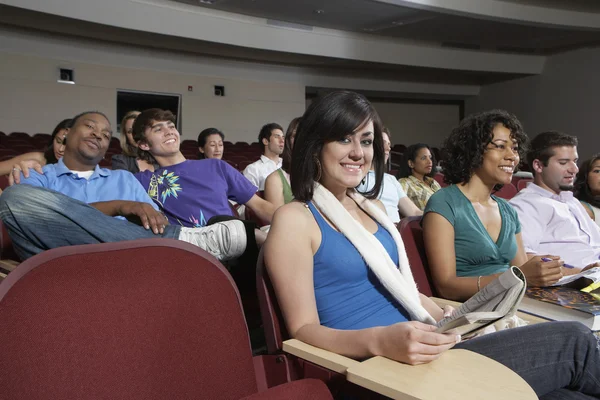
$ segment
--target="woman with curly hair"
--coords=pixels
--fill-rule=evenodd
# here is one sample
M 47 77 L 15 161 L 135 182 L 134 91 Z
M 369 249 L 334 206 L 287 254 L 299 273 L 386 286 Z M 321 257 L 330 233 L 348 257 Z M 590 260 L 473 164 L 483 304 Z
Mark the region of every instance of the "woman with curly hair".
M 524 146 L 527 140 L 521 124 L 515 116 L 503 110 L 494 110 L 467 116 L 451 133 L 444 143 L 445 155 L 444 172 L 445 180 L 451 185 L 436 192 L 430 199 L 424 211 L 423 225 L 425 246 L 433 281 L 438 292 L 442 297 L 455 300 L 466 300 L 512 265 L 519 266 L 525 275 L 530 286 L 550 286 L 563 276 L 560 267 L 563 263 L 557 256 L 539 255 L 528 259 L 522 243 L 520 223 L 516 211 L 504 200 L 493 195 L 494 190 L 511 181 L 514 172 L 524 154 Z
M 441 188 L 438 182 L 432 178 L 434 165 L 436 160 L 434 158 L 430 148 L 427 144 L 419 143 L 410 146 L 405 150 L 399 174 L 399 183 L 406 194 L 419 209 L 423 211 L 430 197 Z
M 600 154 L 596 154 L 591 159 L 584 162 L 581 167 L 577 176 L 575 184 L 575 196 L 581 203 L 590 217 L 600 226 Z
M 597 378 L 600 374 L 600 356 L 595 337 L 584 325 L 576 322 L 551 322 L 502 331 L 462 342 L 453 332 L 437 333 L 432 323 L 451 309 L 442 309 L 417 290 L 402 240 L 377 197 L 384 178 L 384 149 L 381 120 L 371 103 L 363 95 L 342 91 L 329 93 L 311 103 L 302 118 L 294 144 L 291 172 L 291 185 L 295 200 L 277 209 L 264 249 L 265 264 L 290 336 L 314 346 L 357 359 L 381 356 L 408 364 L 430 363 L 451 347 L 473 351 L 494 359 L 520 375 L 542 400 L 600 398 L 600 389 Z M 354 189 L 372 167 L 376 178 L 372 189 L 362 196 Z M 490 389 L 502 393 L 499 387 Z

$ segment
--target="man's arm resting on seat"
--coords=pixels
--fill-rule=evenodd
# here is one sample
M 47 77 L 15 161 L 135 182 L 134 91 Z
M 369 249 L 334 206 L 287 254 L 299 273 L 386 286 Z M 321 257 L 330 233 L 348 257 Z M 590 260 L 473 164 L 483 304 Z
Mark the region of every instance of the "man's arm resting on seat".
M 163 233 L 165 225 L 169 224 L 166 217 L 161 213 L 153 208 L 150 204 L 143 202 L 120 200 L 112 200 L 114 201 L 109 201 L 90 203 L 91 206 L 97 209 L 106 215 L 114 217 L 115 216 L 123 216 L 128 218 L 133 217 L 137 217 L 145 229 L 151 229 L 156 234 Z

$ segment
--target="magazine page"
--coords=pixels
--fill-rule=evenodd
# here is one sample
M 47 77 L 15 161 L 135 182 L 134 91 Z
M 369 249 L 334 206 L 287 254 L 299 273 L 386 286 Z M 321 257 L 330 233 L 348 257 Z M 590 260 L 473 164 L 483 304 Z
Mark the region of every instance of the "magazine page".
M 584 271 L 577 274 L 564 276 L 556 283 L 551 286 L 558 286 L 567 284 L 575 281 L 579 279 L 584 278 L 589 280 L 587 284 L 598 282 L 600 281 L 600 267 L 595 267 Z
M 505 315 L 516 311 L 517 306 L 525 291 L 525 278 L 521 271 L 516 267 L 511 267 L 496 279 L 486 286 L 465 302 L 450 316 L 442 319 L 435 326 L 441 327 L 464 315 L 475 312 L 499 312 Z

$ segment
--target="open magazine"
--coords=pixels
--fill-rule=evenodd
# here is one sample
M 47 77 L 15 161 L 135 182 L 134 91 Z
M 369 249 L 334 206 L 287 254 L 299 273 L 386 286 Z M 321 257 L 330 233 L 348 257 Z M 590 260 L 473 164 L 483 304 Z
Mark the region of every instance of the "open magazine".
M 491 324 L 503 318 L 512 316 L 516 311 L 519 304 L 526 290 L 526 281 L 524 275 L 518 268 L 513 266 L 506 271 L 496 279 L 487 285 L 464 303 L 450 316 L 442 319 L 435 325 L 439 328 L 435 331 L 442 333 L 454 328 L 460 335 L 466 335 L 473 334 Z
M 580 289 L 597 282 L 600 282 L 600 267 L 595 267 L 573 275 L 564 276 L 557 282 L 553 286 L 567 285 L 576 289 Z

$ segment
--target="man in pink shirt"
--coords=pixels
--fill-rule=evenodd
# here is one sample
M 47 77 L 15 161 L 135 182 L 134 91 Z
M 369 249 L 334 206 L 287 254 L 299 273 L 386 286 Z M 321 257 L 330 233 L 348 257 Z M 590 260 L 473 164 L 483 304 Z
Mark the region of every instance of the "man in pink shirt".
M 579 201 L 573 197 L 572 189 L 578 168 L 577 138 L 558 132 L 552 131 L 539 134 L 531 141 L 527 159 L 535 180 L 531 183 L 509 202 L 517 211 L 522 228 L 522 239 L 527 254 L 553 254 L 561 257 L 567 267 L 571 266 L 575 267 L 569 274 L 590 265 L 600 266 L 600 228 L 592 221 Z

